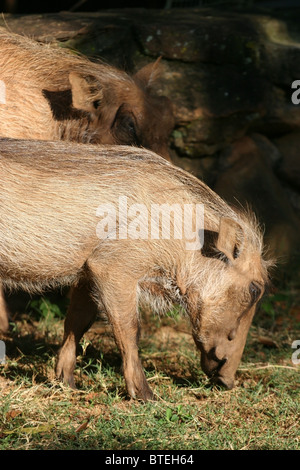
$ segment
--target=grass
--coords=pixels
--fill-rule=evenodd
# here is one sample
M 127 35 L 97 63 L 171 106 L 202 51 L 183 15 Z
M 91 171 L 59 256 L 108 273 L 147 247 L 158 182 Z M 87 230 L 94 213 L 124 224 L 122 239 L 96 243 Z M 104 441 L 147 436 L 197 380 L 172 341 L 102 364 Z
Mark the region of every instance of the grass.
M 199 356 L 194 346 L 187 321 L 175 311 L 169 316 L 159 319 L 144 312 L 141 345 L 141 356 L 148 380 L 157 397 L 156 402 L 142 403 L 128 399 L 122 374 L 120 357 L 112 337 L 110 327 L 99 320 L 82 340 L 76 370 L 77 391 L 73 391 L 59 383 L 54 376 L 55 358 L 63 335 L 64 299 L 34 299 L 25 312 L 17 315 L 12 333 L 1 338 L 6 344 L 7 360 L 0 368 L 0 450 L 12 449 L 25 450 L 156 450 L 241 449 L 276 450 L 281 449 L 300 450 L 299 426 L 300 410 L 299 392 L 300 388 L 299 367 L 292 362 L 292 343 L 300 338 L 300 322 L 299 291 L 291 289 L 284 291 L 276 291 L 263 302 L 251 328 L 242 361 L 237 374 L 237 385 L 231 392 L 212 387 L 200 369 Z

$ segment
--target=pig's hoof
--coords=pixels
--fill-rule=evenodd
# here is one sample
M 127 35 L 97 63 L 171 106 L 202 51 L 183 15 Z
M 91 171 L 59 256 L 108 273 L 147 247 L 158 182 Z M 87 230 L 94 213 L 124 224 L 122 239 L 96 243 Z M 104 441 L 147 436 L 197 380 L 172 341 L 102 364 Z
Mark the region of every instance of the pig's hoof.
M 149 401 L 155 401 L 156 399 L 152 391 L 148 385 L 147 382 L 143 387 L 139 387 L 129 386 L 128 388 L 128 392 L 130 396 L 134 399 L 139 400 L 144 402 Z
M 57 378 L 59 381 L 64 383 L 64 385 L 68 386 L 74 390 L 78 389 L 77 388 L 75 384 L 74 378 L 73 374 L 65 374 L 63 370 L 57 369 L 56 374 Z
M 76 390 L 77 390 L 77 388 L 75 384 L 74 377 L 73 376 L 71 377 L 66 378 L 62 377 L 60 379 L 64 384 L 65 385 L 70 387 L 71 389 Z

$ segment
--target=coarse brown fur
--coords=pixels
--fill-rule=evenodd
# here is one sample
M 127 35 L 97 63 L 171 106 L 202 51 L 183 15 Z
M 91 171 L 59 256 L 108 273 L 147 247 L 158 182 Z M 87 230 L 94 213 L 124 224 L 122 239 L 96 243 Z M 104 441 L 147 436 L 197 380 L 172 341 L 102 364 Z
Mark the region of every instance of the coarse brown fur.
M 169 160 L 168 139 L 174 124 L 171 102 L 167 98 L 152 93 L 152 85 L 158 73 L 158 62 L 146 65 L 132 77 L 123 71 L 103 63 L 90 61 L 85 57 L 60 48 L 38 43 L 26 37 L 11 33 L 2 29 L 0 33 L 0 79 L 5 85 L 5 103 L 0 104 L 0 135 L 3 137 L 50 140 L 65 140 L 89 143 L 134 145 L 149 148 Z
M 267 278 L 267 265 L 262 256 L 262 237 L 254 218 L 250 214 L 236 212 L 201 181 L 149 151 L 123 146 L 102 147 L 58 142 L 18 141 L 3 138 L 0 142 L 0 277 L 5 286 L 12 288 L 19 286 L 31 292 L 62 285 L 75 286 L 65 324 L 64 342 L 58 358 L 57 372 L 69 385 L 74 385 L 73 373 L 76 357 L 76 347 L 82 335 L 93 322 L 97 310 L 90 305 L 89 288 L 100 310 L 105 312 L 111 324 L 122 357 L 128 393 L 133 397 L 148 399 L 153 396 L 146 380 L 138 354 L 139 321 L 138 305 L 147 302 L 155 309 L 166 310 L 173 303 L 181 305 L 190 318 L 195 341 L 201 352 L 202 366 L 206 373 L 230 388 L 234 382 L 234 375 L 239 363 L 257 302 L 262 295 Z M 186 249 L 186 237 L 176 238 L 172 230 L 169 238 L 128 238 L 114 237 L 109 225 L 105 236 L 100 237 L 98 231 L 100 213 L 96 211 L 105 204 L 108 212 L 119 204 L 120 197 L 126 197 L 128 207 L 146 207 L 149 215 L 154 205 L 170 204 L 179 212 L 186 205 L 203 204 L 204 210 L 204 246 L 200 249 Z M 141 229 L 148 223 L 148 219 L 139 219 Z M 131 214 L 128 226 L 138 219 Z M 119 215 L 117 227 L 120 235 L 121 224 Z

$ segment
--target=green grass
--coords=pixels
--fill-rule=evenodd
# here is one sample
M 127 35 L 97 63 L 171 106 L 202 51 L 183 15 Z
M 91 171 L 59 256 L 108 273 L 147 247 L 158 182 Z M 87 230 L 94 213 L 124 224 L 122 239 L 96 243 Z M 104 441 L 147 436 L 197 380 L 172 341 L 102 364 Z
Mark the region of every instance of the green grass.
M 299 292 L 289 290 L 275 293 L 265 299 L 252 325 L 243 357 L 237 375 L 237 385 L 232 391 L 225 391 L 211 386 L 200 368 L 200 358 L 194 346 L 187 321 L 176 312 L 161 319 L 145 314 L 143 318 L 141 345 L 141 356 L 149 383 L 156 394 L 156 402 L 142 403 L 128 399 L 121 370 L 120 357 L 112 337 L 110 327 L 99 320 L 82 340 L 75 373 L 78 390 L 74 392 L 57 381 L 54 376 L 55 358 L 63 335 L 63 320 L 65 305 L 49 299 L 39 299 L 30 303 L 26 312 L 17 316 L 12 334 L 0 337 L 6 342 L 7 360 L 0 368 L 0 449 L 51 450 L 78 449 L 141 450 L 254 449 L 300 449 L 299 423 L 300 413 L 300 390 L 299 367 L 292 362 L 292 342 L 300 337 L 300 319 Z

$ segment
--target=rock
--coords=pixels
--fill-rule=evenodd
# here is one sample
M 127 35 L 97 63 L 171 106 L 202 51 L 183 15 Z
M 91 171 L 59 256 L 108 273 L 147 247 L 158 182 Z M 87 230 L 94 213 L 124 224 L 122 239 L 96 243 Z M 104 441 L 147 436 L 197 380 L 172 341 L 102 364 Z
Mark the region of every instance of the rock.
M 290 187 L 290 186 L 283 183 L 282 182 L 282 186 L 289 200 L 291 205 L 293 208 L 299 219 L 300 221 L 300 192 L 297 191 Z
M 213 157 L 197 158 L 178 157 L 176 154 L 171 152 L 171 157 L 174 164 L 182 168 L 195 176 L 203 181 L 210 186 L 212 185 L 217 175 L 217 159 Z
M 253 133 L 251 137 L 258 147 L 272 167 L 275 168 L 277 167 L 281 159 L 281 155 L 280 152 L 276 146 L 269 139 L 262 135 Z
M 268 92 L 267 82 L 249 73 L 242 75 L 230 65 L 221 70 L 218 66 L 202 64 L 201 68 L 195 65 L 180 63 L 169 63 L 163 62 L 163 69 L 160 77 L 157 81 L 156 92 L 169 96 L 173 103 L 176 121 L 176 132 L 171 143 L 179 155 L 193 158 L 215 154 L 226 145 L 244 135 L 257 122 L 262 122 L 265 112 L 264 100 Z
M 252 18 L 233 12 L 228 13 L 210 9 L 206 8 L 194 10 L 188 9 L 181 9 L 162 11 L 156 14 L 155 21 L 150 12 L 142 22 L 135 24 L 135 32 L 145 55 L 157 56 L 161 55 L 167 59 L 189 62 L 198 62 L 220 64 L 231 64 L 244 65 L 252 62 L 258 54 L 256 50 L 261 48 L 260 35 L 260 29 L 256 28 Z
M 275 139 L 274 141 L 281 154 L 282 158 L 280 163 L 278 167 L 278 175 L 293 186 L 299 190 L 300 188 L 300 133 L 291 133 L 284 136 L 279 139 Z
M 266 140 L 262 146 L 257 139 L 248 136 L 242 138 L 225 149 L 220 157 L 223 169 L 214 186 L 214 190 L 227 201 L 237 207 L 249 205 L 257 215 L 258 219 L 265 228 L 265 243 L 269 254 L 277 259 L 279 266 L 282 270 L 286 269 L 286 264 L 298 254 L 300 249 L 300 224 L 278 179 L 273 172 L 269 157 L 266 153 Z M 273 146 L 270 141 L 269 147 Z

